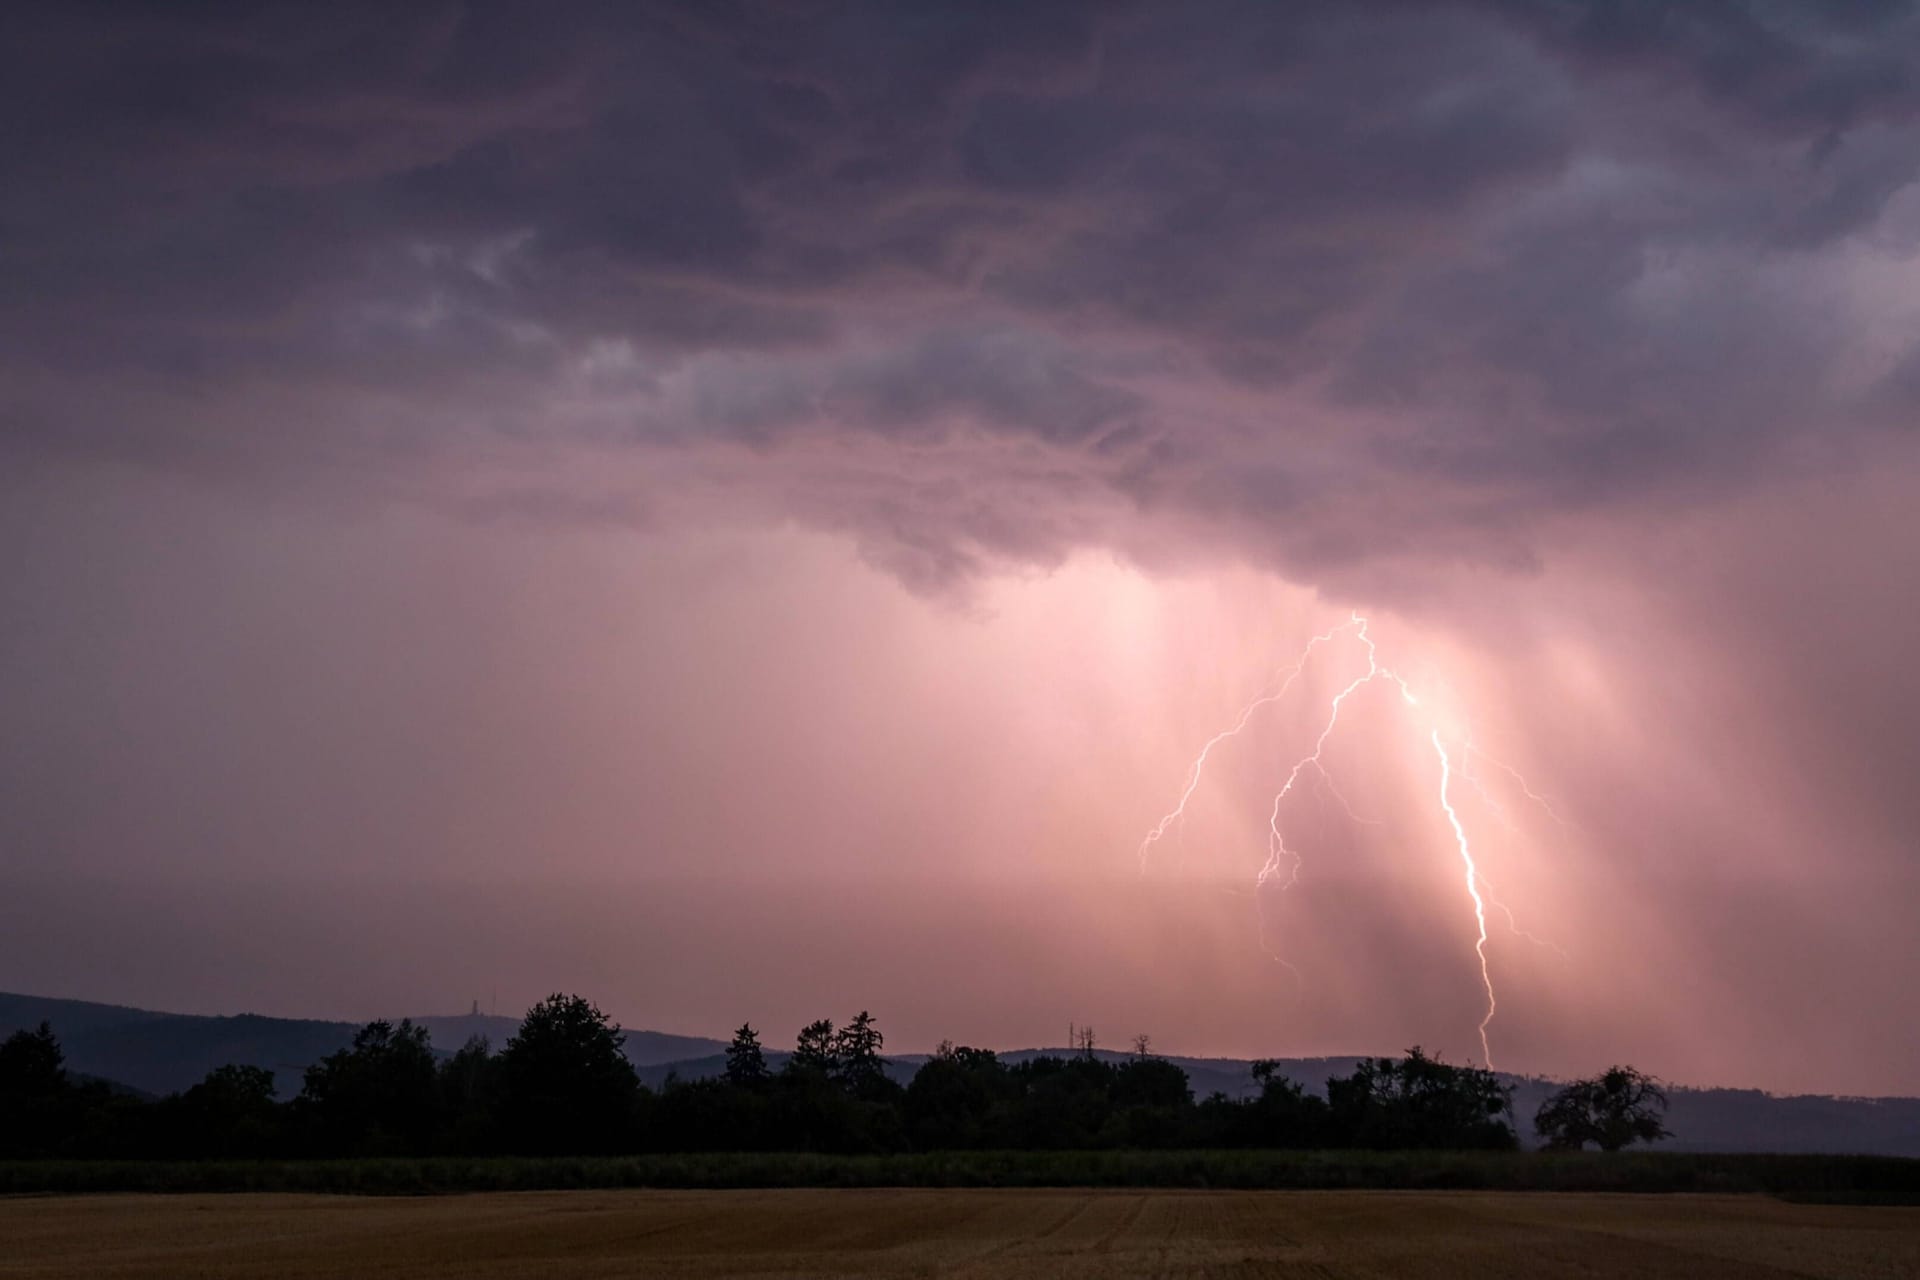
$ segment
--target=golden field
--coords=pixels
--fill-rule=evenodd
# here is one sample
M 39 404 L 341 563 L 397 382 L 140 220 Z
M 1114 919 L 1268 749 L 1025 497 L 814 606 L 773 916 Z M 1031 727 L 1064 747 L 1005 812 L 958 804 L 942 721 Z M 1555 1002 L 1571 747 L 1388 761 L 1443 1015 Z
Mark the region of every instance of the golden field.
M 1800 1205 L 1757 1196 L 1645 1196 L 1548 1193 L 875 1189 L 871 1190 L 569 1191 L 402 1198 L 295 1195 L 118 1195 L 0 1198 L 0 1277 L 282 1277 L 788 1276 L 1117 1277 L 1166 1275 L 1364 1277 L 1611 1275 L 1658 1277 L 1808 1276 L 1847 1279 L 1920 1276 L 1920 1208 Z

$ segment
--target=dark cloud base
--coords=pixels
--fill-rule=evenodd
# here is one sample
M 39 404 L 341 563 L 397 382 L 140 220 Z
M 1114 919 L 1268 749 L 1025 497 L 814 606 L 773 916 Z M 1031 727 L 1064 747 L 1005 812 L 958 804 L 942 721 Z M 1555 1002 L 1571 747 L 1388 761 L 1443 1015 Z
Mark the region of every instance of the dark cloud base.
M 649 508 L 698 473 L 716 505 L 743 500 L 854 532 L 875 559 L 934 589 L 1003 561 L 1054 561 L 1077 545 L 1198 540 L 1318 580 L 1423 546 L 1495 564 L 1527 563 L 1536 531 L 1559 515 L 1692 501 L 1913 418 L 1920 343 L 1861 279 L 1910 259 L 1920 222 L 1908 191 L 1920 167 L 1920 22 L 1909 4 L 918 5 L 768 5 L 292 7 L 58 5 L 13 10 L 0 62 L 0 342 L 6 439 L 17 455 L 79 453 L 258 479 L 277 471 L 385 490 L 487 510 Z M 571 453 L 627 460 L 626 496 L 569 492 Z M 444 474 L 500 459 L 504 494 L 450 497 Z

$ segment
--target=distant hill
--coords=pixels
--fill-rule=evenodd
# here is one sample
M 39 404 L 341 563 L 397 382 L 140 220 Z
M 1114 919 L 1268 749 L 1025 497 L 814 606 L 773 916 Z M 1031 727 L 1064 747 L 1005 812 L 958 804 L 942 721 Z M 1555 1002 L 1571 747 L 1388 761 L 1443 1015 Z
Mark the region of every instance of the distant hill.
M 216 1067 L 230 1063 L 260 1066 L 273 1071 L 282 1097 L 297 1092 L 306 1066 L 348 1045 L 360 1023 L 263 1017 L 259 1015 L 209 1016 L 166 1013 L 94 1002 L 0 993 L 0 1037 L 47 1020 L 58 1034 L 71 1071 L 116 1082 L 142 1092 L 161 1095 L 189 1088 Z M 517 1030 L 518 1020 L 484 1015 L 415 1018 L 428 1027 L 436 1050 L 449 1054 L 473 1035 L 484 1035 L 497 1049 Z M 722 1041 L 641 1030 L 627 1032 L 626 1053 L 636 1066 L 715 1053 L 725 1048 Z
M 519 1028 L 519 1018 L 477 1014 L 464 1015 L 414 1017 L 413 1022 L 428 1026 L 435 1047 L 451 1053 L 476 1035 L 485 1038 L 497 1052 Z M 636 1068 L 723 1052 L 726 1042 L 704 1037 L 688 1036 L 645 1030 L 625 1029 L 625 1054 Z

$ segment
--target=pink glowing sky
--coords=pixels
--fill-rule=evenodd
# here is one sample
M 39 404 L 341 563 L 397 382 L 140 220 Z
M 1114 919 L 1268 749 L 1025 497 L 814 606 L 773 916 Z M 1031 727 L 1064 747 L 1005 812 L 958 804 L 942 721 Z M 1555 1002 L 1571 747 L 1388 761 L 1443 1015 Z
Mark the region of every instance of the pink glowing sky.
M 0 61 L 0 987 L 177 1009 L 359 1018 L 584 991 L 633 1026 L 718 1035 L 748 1018 L 780 1043 L 804 1020 L 872 1008 L 895 1046 L 1059 1044 L 1069 1021 L 1190 1054 L 1480 1053 L 1476 936 L 1429 734 L 1518 765 L 1560 822 L 1490 763 L 1452 792 L 1485 878 L 1537 945 L 1489 914 L 1498 1066 L 1566 1074 L 1625 1060 L 1680 1081 L 1858 1093 L 1919 1092 L 1920 891 L 1920 445 L 1920 25 L 1910 10 L 1458 5 L 1041 8 L 988 21 L 963 7 L 657 6 L 548 18 L 502 6 L 207 18 L 46 7 Z M 1339 794 L 1305 780 L 1282 812 L 1302 876 L 1284 895 L 1256 893 L 1273 793 L 1365 656 L 1347 636 L 1212 757 L 1184 817 L 1140 868 L 1139 840 L 1176 801 L 1196 750 L 1356 608 L 1421 705 L 1374 685 L 1353 696 L 1324 757 Z

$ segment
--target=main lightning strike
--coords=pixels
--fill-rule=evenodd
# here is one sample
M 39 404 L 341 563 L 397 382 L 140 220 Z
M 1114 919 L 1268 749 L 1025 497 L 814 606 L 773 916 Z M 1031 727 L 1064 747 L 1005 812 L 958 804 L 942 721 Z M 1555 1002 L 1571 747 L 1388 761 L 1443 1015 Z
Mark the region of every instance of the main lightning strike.
M 1570 827 L 1544 798 L 1535 793 L 1519 772 L 1481 750 L 1469 735 L 1460 742 L 1462 753 L 1458 775 L 1471 786 L 1482 803 L 1508 831 L 1519 832 L 1519 827 L 1506 805 L 1495 797 L 1471 765 L 1475 755 L 1489 760 L 1513 776 L 1525 795 L 1536 803 L 1562 830 L 1563 841 Z M 1497 890 L 1482 873 L 1480 880 L 1489 904 L 1504 914 L 1511 932 L 1534 945 L 1554 952 L 1563 959 L 1571 959 L 1564 948 L 1521 927 L 1512 908 L 1499 897 Z
M 1297 884 L 1303 859 L 1286 844 L 1280 825 L 1280 808 L 1309 767 L 1351 817 L 1362 822 L 1335 785 L 1321 758 L 1349 698 L 1360 689 L 1381 679 L 1393 683 L 1406 706 L 1420 706 L 1420 700 L 1402 677 L 1381 663 L 1365 617 L 1357 612 L 1345 623 L 1311 639 L 1279 688 L 1247 704 L 1233 724 L 1206 742 L 1190 769 L 1176 806 L 1150 830 L 1138 849 L 1141 868 L 1145 872 L 1149 852 L 1183 817 L 1214 748 L 1245 730 L 1254 712 L 1281 699 L 1299 676 L 1316 649 L 1350 628 L 1366 651 L 1367 670 L 1339 690 L 1329 702 L 1327 717 L 1309 752 L 1295 761 L 1273 799 L 1268 822 L 1268 857 L 1257 878 L 1256 889 L 1265 888 L 1285 870 L 1288 878 L 1278 888 L 1283 891 Z M 1441 764 L 1438 801 L 1453 832 L 1477 926 L 1475 947 L 1487 1008 L 1477 1027 L 1485 1063 L 1492 1065 L 1488 1028 L 1499 1009 L 1487 954 L 1486 908 L 1489 902 L 1504 913 L 1515 933 L 1546 946 L 1553 946 L 1518 928 L 1512 910 L 1486 893 L 1463 821 L 1452 803 L 1452 784 L 1456 769 L 1439 727 L 1430 730 L 1430 740 Z M 1481 750 L 1469 739 L 1461 743 L 1465 753 L 1482 757 L 1509 774 L 1527 796 L 1565 830 L 1568 824 L 1516 769 Z M 1459 771 L 1506 822 L 1512 821 L 1465 761 Z M 1273 957 L 1299 980 L 1299 969 L 1274 952 Z
M 1486 951 L 1487 933 L 1485 907 L 1478 885 L 1478 874 L 1466 832 L 1451 802 L 1449 791 L 1452 772 L 1451 761 L 1439 731 L 1436 727 L 1431 734 L 1431 740 L 1441 765 L 1439 802 L 1451 825 L 1465 870 L 1465 886 L 1474 906 L 1478 930 L 1475 947 L 1487 1000 L 1487 1010 L 1478 1027 L 1485 1063 L 1492 1065 L 1487 1029 L 1497 1011 L 1497 1001 L 1491 979 Z

